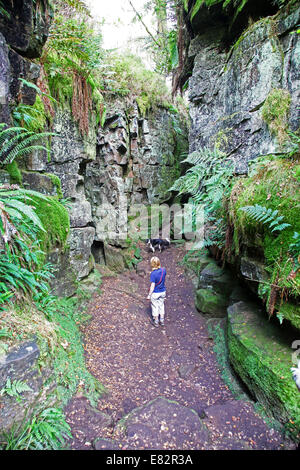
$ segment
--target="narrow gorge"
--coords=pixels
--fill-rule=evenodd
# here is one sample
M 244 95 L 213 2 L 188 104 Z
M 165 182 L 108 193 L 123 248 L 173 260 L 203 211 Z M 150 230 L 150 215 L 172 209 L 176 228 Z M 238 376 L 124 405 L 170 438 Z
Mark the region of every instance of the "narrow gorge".
M 169 38 L 167 44 L 153 41 L 155 72 L 133 51 L 105 50 L 100 26 L 93 21 L 92 4 L 80 1 L 8 0 L 0 5 L 0 449 L 55 450 L 296 450 L 300 439 L 300 393 L 291 371 L 299 359 L 300 331 L 299 102 L 300 86 L 299 1 L 288 1 L 234 2 L 187 0 L 175 2 L 152 0 L 158 38 Z M 165 237 L 165 228 L 172 244 L 156 254 L 167 269 L 166 324 L 157 329 L 150 324 L 151 308 L 147 298 L 153 253 L 146 244 L 146 238 Z M 42 428 L 45 421 L 54 429 L 52 435 Z M 171 16 L 165 24 L 164 10 Z

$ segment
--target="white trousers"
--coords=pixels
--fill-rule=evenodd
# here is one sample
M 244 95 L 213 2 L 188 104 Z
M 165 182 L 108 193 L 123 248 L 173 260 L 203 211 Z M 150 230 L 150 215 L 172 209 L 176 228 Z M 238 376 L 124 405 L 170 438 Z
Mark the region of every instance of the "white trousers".
M 165 314 L 164 303 L 166 296 L 166 291 L 163 292 L 153 293 L 152 292 L 151 299 L 152 314 L 154 321 L 158 321 L 160 315 L 160 320 L 163 321 L 164 319 Z

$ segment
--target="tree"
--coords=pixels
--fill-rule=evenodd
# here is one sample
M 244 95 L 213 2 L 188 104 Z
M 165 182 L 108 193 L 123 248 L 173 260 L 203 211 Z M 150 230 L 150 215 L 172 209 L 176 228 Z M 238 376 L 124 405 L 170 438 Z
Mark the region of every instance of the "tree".
M 145 3 L 143 11 L 139 13 L 134 4 L 134 0 L 127 0 L 135 14 L 135 18 L 142 24 L 147 34 L 143 39 L 146 50 L 150 50 L 154 61 L 156 70 L 166 76 L 168 76 L 177 65 L 178 61 L 177 41 L 176 10 L 177 0 L 150 0 Z M 148 11 L 152 12 L 155 22 L 156 31 L 152 32 L 150 27 L 145 23 L 144 14 Z

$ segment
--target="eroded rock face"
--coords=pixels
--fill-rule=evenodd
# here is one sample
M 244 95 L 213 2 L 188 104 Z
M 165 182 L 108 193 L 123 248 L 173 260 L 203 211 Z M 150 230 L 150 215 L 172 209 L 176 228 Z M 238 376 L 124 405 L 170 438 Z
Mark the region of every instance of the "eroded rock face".
M 48 0 L 40 0 L 38 3 L 33 0 L 20 0 L 16 2 L 12 0 L 8 0 L 2 5 L 9 15 L 0 14 L 0 122 L 11 123 L 9 104 L 10 105 L 17 101 L 18 97 L 21 93 L 23 102 L 28 105 L 32 105 L 35 101 L 36 93 L 34 89 L 23 84 L 18 78 L 22 78 L 35 84 L 39 76 L 40 66 L 30 60 L 40 57 L 44 45 L 46 41 L 52 16 L 52 12 L 50 8 Z
M 48 0 L 40 0 L 37 2 L 33 0 L 6 0 L 3 5 L 9 16 L 1 15 L 0 20 L 0 28 L 4 35 L 8 44 L 21 55 L 30 58 L 35 58 L 40 57 L 43 46 L 47 39 L 52 13 Z
M 299 21 L 300 7 L 284 11 L 273 17 L 264 18 L 248 28 L 227 54 L 222 46 L 222 39 L 225 33 L 221 26 L 207 28 L 192 40 L 189 50 L 189 57 L 194 60 L 193 73 L 189 83 L 190 114 L 191 118 L 190 143 L 190 152 L 203 147 L 212 147 L 216 145 L 234 160 L 236 167 L 236 172 L 242 174 L 247 173 L 248 162 L 258 156 L 281 151 L 279 145 L 262 118 L 261 109 L 270 91 L 275 88 L 282 88 L 289 91 L 291 98 L 289 125 L 292 130 L 297 130 L 299 123 L 299 68 L 299 35 L 291 33 Z
M 10 118 L 9 101 L 10 71 L 10 65 L 8 55 L 8 47 L 5 41 L 4 36 L 0 33 L 0 118 L 1 122 L 9 122 Z
M 98 129 L 97 140 L 97 150 L 95 159 L 87 162 L 84 178 L 84 186 L 86 197 L 92 208 L 92 223 L 95 228 L 95 238 L 96 242 L 105 241 L 109 261 L 114 245 L 126 248 L 127 228 L 128 221 L 127 212 L 133 204 L 145 204 L 160 203 L 165 201 L 171 196 L 167 191 L 176 177 L 180 175 L 180 158 L 179 151 L 187 147 L 187 137 L 184 125 L 182 123 L 183 135 L 180 143 L 174 128 L 174 117 L 166 109 L 161 108 L 145 117 L 141 116 L 136 102 L 125 106 L 124 102 L 114 101 L 109 105 L 103 129 Z M 117 264 L 119 269 L 125 263 L 119 260 Z
M 36 151 L 21 163 L 24 187 L 52 196 L 67 198 L 71 230 L 68 242 L 69 250 L 59 253 L 55 250 L 48 255 L 63 265 L 64 269 L 57 265 L 55 292 L 61 292 L 61 286 L 65 284 L 69 294 L 71 282 L 80 280 L 88 275 L 93 266 L 92 246 L 96 243 L 105 243 L 108 260 L 115 247 L 124 248 L 123 261 L 116 264 L 126 266 L 128 255 L 126 251 L 127 211 L 134 204 L 149 204 L 163 202 L 170 198 L 169 188 L 180 173 L 180 160 L 182 152 L 187 150 L 187 129 L 177 115 L 162 107 L 143 117 L 135 101 L 125 103 L 125 100 L 116 99 L 107 104 L 106 120 L 102 129 L 96 124 L 96 113 L 90 113 L 89 135 L 81 135 L 68 104 L 56 107 L 52 131 L 56 134 L 51 140 L 51 156 L 42 151 Z M 11 105 L 17 104 L 21 94 L 23 103 L 30 105 L 35 104 L 36 90 L 23 84 L 19 77 L 36 84 L 41 68 L 31 60 L 40 56 L 47 36 L 52 13 L 47 0 L 36 2 L 32 0 L 21 0 L 16 3 L 11 1 L 6 2 L 5 7 L 10 17 L 0 16 L 0 81 L 0 120 L 11 124 Z M 109 235 L 103 221 L 107 216 L 110 220 Z M 69 269 L 71 273 L 65 283 L 64 276 Z M 177 131 L 179 126 L 182 130 L 181 135 Z
M 69 240 L 70 249 L 69 253 L 70 267 L 77 281 L 88 275 L 93 266 L 93 248 L 95 244 L 103 243 L 105 261 L 109 267 L 121 271 L 127 266 L 128 252 L 126 241 L 128 219 L 127 212 L 133 204 L 150 204 L 164 201 L 171 196 L 167 191 L 176 177 L 180 174 L 179 153 L 188 142 L 184 127 L 180 143 L 174 128 L 174 117 L 163 107 L 145 118 L 140 115 L 136 102 L 129 106 L 118 100 L 110 104 L 103 129 L 97 129 L 95 119 L 91 117 L 89 134 L 85 136 L 80 134 L 69 109 L 56 109 L 53 130 L 56 134 L 52 139 L 50 162 L 42 156 L 34 156 L 27 161 L 27 172 L 23 174 L 30 189 L 44 190 L 44 186 L 36 185 L 37 181 L 49 182 L 45 175 L 53 175 L 60 179 L 62 196 L 69 199 L 68 205 L 71 229 Z M 55 189 L 51 187 L 48 194 L 52 194 Z M 63 281 L 59 278 L 58 285 Z

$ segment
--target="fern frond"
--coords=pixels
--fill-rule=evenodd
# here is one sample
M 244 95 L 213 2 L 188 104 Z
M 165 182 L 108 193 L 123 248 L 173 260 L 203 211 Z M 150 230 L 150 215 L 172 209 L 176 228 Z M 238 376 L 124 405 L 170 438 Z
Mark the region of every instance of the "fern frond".
M 281 223 L 283 219 L 283 216 L 278 216 L 278 210 L 267 209 L 267 208 L 258 204 L 253 205 L 255 206 L 245 206 L 239 209 L 243 211 L 252 219 L 260 223 L 264 224 L 268 224 L 269 228 L 272 228 L 271 232 L 281 231 L 290 226 L 290 224 L 286 223 Z
M 12 208 L 16 210 L 20 213 L 21 213 L 34 223 L 35 225 L 39 227 L 40 230 L 45 231 L 43 227 L 39 218 L 34 211 L 30 206 L 18 200 L 9 199 L 7 200 L 6 201 L 6 206 L 8 206 L 8 208 Z
M 28 131 L 24 128 L 20 127 L 3 128 L 4 126 L 0 124 L 0 129 L 3 129 L 0 132 L 0 165 L 5 165 L 13 162 L 17 158 L 33 151 L 38 150 L 49 151 L 46 147 L 40 145 L 32 146 L 31 144 L 39 140 L 47 138 L 56 134 L 51 132 L 47 132 L 37 133 Z

